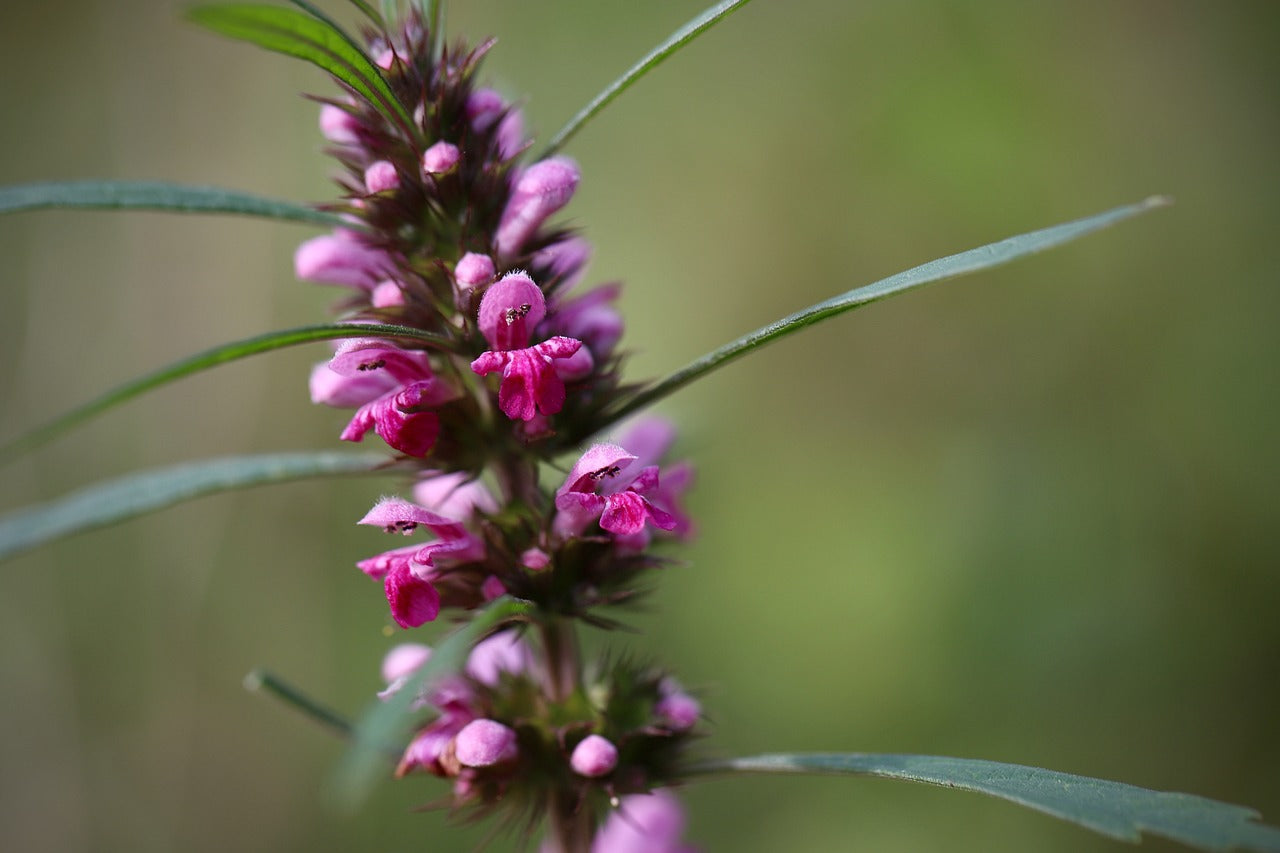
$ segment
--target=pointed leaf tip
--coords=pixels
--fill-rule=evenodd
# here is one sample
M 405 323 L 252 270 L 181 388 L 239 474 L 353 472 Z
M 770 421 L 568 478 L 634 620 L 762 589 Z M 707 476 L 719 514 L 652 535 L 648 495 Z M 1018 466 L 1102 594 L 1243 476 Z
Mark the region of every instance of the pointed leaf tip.
M 1054 816 L 1115 839 L 1138 843 L 1143 833 L 1161 836 L 1199 849 L 1221 853 L 1234 850 L 1280 852 L 1280 829 L 1256 822 L 1257 811 L 1188 794 L 1155 791 L 1127 784 L 1032 767 L 991 761 L 920 755 L 847 753 L 822 754 L 770 754 L 703 764 L 694 770 L 694 775 L 741 773 L 863 775 L 912 781 L 987 794 Z

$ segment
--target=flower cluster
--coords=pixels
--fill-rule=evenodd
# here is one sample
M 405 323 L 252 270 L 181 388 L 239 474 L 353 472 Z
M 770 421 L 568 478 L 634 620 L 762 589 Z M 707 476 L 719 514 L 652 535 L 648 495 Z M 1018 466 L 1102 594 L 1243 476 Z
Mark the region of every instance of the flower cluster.
M 468 611 L 506 594 L 530 603 L 529 617 L 475 646 L 465 672 L 430 683 L 414 703 L 423 720 L 397 767 L 398 776 L 420 771 L 453 780 L 451 806 L 551 819 L 548 849 L 634 849 L 679 850 L 682 819 L 667 786 L 677 783 L 687 746 L 695 739 L 701 706 L 658 668 L 617 660 L 586 664 L 578 656 L 574 624 L 616 625 L 599 611 L 636 597 L 642 573 L 667 562 L 652 551 L 657 537 L 686 538 L 693 529 L 680 501 L 693 476 L 686 463 L 662 467 L 675 436 L 668 423 L 645 419 L 582 451 L 577 442 L 604 430 L 629 390 L 620 383 L 622 319 L 615 306 L 619 285 L 580 288 L 591 251 L 585 239 L 551 219 L 570 202 L 581 178 L 576 163 L 558 155 L 526 163 L 531 146 L 519 108 L 475 82 L 477 67 L 491 45 L 439 47 L 421 18 L 412 14 L 395 32 L 367 32 L 368 52 L 399 102 L 393 106 L 351 92 L 322 102 L 319 126 L 341 168 L 342 201 L 330 206 L 348 225 L 300 245 L 295 257 L 297 277 L 347 289 L 337 307 L 343 322 L 357 327 L 310 376 L 313 401 L 354 411 L 340 438 L 358 443 L 371 431 L 419 473 L 411 498 L 383 497 L 360 521 L 392 534 L 429 536 L 360 561 L 359 569 L 382 586 L 394 623 L 407 630 L 435 620 L 443 610 Z M 383 667 L 390 695 L 431 655 L 426 645 L 408 643 L 392 651 Z M 407 331 L 390 336 L 387 323 Z

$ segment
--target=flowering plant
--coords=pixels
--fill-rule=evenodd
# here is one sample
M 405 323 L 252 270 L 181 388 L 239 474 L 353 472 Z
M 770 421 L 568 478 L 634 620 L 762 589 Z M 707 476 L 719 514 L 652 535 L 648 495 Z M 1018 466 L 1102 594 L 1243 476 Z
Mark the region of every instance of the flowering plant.
M 626 383 L 618 285 L 585 286 L 589 244 L 557 218 L 578 189 L 582 171 L 560 149 L 600 108 L 662 59 L 743 4 L 740 0 L 709 8 L 610 87 L 541 150 L 525 132 L 520 107 L 481 82 L 481 63 L 493 42 L 474 45 L 445 38 L 440 4 L 377 11 L 360 2 L 361 32 L 353 35 L 308 4 L 201 6 L 191 16 L 210 29 L 318 64 L 339 83 L 337 91 L 320 97 L 320 128 L 340 166 L 341 198 L 316 209 L 199 188 L 154 184 L 36 185 L 11 189 L 2 206 L 15 210 L 56 204 L 226 211 L 327 224 L 333 230 L 300 245 L 294 258 L 298 278 L 341 287 L 339 322 L 274 333 L 217 348 L 129 385 L 8 447 L 11 453 L 47 440 L 85 417 L 157 385 L 233 359 L 302 342 L 332 340 L 334 351 L 311 372 L 312 401 L 350 411 L 341 440 L 384 443 L 390 453 L 287 455 L 211 463 L 134 478 L 9 518 L 0 540 L 11 553 L 77 528 L 115 521 L 201 493 L 287 479 L 374 470 L 403 474 L 406 494 L 379 499 L 359 523 L 414 540 L 361 559 L 356 566 L 380 589 L 391 623 L 408 632 L 450 615 L 461 625 L 433 647 L 411 640 L 387 652 L 379 703 L 357 723 L 347 722 L 267 673 L 251 680 L 349 735 L 352 745 L 340 776 L 346 797 L 359 798 L 390 763 L 396 776 L 427 774 L 448 780 L 437 802 L 454 813 L 494 818 L 558 850 L 685 849 L 677 789 L 703 776 L 750 772 L 867 774 L 970 789 L 1018 802 L 1122 839 L 1147 831 L 1208 849 L 1277 849 L 1280 837 L 1239 807 L 1017 765 L 900 754 L 775 754 L 723 761 L 701 743 L 711 732 L 698 695 L 666 667 L 607 652 L 587 656 L 578 636 L 583 626 L 609 631 L 625 626 L 621 608 L 638 600 L 694 530 L 683 503 L 692 468 L 667 457 L 676 437 L 670 424 L 641 415 L 652 403 L 779 337 L 915 286 L 983 269 L 1074 239 L 1164 204 L 1152 199 L 950 256 L 815 304 L 721 347 L 657 382 Z

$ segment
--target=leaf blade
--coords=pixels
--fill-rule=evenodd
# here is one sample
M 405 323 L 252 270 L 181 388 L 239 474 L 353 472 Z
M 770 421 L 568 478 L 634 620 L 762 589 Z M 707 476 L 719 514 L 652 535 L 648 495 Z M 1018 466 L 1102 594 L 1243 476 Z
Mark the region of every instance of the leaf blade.
M 670 394 L 697 379 L 768 343 L 821 321 L 910 289 L 1002 265 L 1022 257 L 1050 249 L 1171 203 L 1166 197 L 1154 196 L 1141 202 L 1116 208 L 1091 216 L 1019 235 L 926 263 L 813 305 L 759 328 L 699 358 L 638 393 L 604 417 L 601 426 L 616 422 Z
M 530 612 L 532 604 L 504 595 L 474 613 L 468 622 L 434 647 L 428 662 L 419 669 L 388 699 L 371 704 L 356 722 L 348 749 L 340 761 L 330 784 L 330 794 L 341 808 L 352 810 L 366 799 L 382 773 L 389 755 L 403 750 L 411 730 L 412 705 L 425 686 L 443 676 L 461 669 L 471 648 L 482 638 L 504 624 L 520 621 Z
M 59 538 L 114 524 L 209 494 L 314 477 L 377 473 L 389 460 L 385 454 L 324 451 L 224 457 L 134 473 L 85 488 L 55 500 L 0 516 L 0 561 Z
M 0 466 L 24 453 L 49 442 L 68 430 L 128 400 L 161 386 L 201 371 L 246 357 L 290 346 L 317 341 L 357 337 L 405 337 L 438 346 L 446 344 L 443 338 L 415 328 L 381 324 L 322 324 L 272 332 L 211 348 L 130 381 L 5 444 L 0 446 Z
M 257 4 L 226 4 L 194 7 L 186 13 L 188 20 L 224 36 L 254 44 L 264 49 L 301 59 L 315 65 L 347 85 L 408 134 L 413 135 L 413 120 L 372 61 L 344 32 L 325 21 L 296 10 Z
M 159 181 L 128 181 L 88 180 L 82 181 L 32 183 L 0 187 L 0 214 L 55 208 L 147 210 L 192 213 L 220 213 L 255 216 L 309 224 L 352 226 L 337 215 L 294 203 L 216 187 L 178 184 Z
M 824 753 L 816 754 L 770 754 L 706 763 L 694 769 L 694 775 L 744 773 L 862 775 L 916 782 L 976 792 L 1006 800 L 1073 823 L 1118 840 L 1139 842 L 1143 832 L 1161 836 L 1201 849 L 1213 851 L 1235 850 L 1280 851 L 1280 829 L 1255 822 L 1258 815 L 1254 810 L 1189 794 L 1155 791 L 1131 785 L 1021 765 L 982 760 L 918 755 L 854 753 Z
M 724 0 L 692 19 L 647 54 L 599 93 L 566 123 L 552 138 L 538 159 L 544 159 L 559 150 L 591 119 L 638 80 L 681 48 L 749 1 L 745 0 Z

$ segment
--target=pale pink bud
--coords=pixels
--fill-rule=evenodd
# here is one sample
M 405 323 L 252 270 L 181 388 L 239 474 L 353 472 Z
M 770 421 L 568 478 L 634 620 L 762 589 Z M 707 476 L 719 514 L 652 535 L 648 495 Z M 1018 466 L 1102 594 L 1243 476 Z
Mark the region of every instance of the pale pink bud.
M 524 567 L 532 571 L 540 571 L 546 569 L 550 562 L 550 556 L 544 551 L 536 547 L 525 550 L 520 556 L 520 564 Z
M 485 88 L 476 90 L 469 96 L 465 106 L 465 112 L 473 128 L 477 131 L 482 132 L 490 127 L 506 108 L 506 103 L 500 94 L 494 90 Z
M 684 731 L 690 729 L 696 724 L 701 712 L 701 706 L 697 700 L 682 692 L 674 692 L 660 699 L 655 706 L 655 713 L 672 729 L 676 731 Z
M 580 178 L 578 167 L 572 160 L 562 157 L 553 157 L 530 166 L 520 177 L 513 190 L 495 236 L 495 244 L 500 255 L 509 256 L 517 253 L 525 242 L 547 218 L 567 204 L 572 197 Z
M 389 190 L 398 189 L 400 182 L 399 176 L 394 165 L 388 161 L 383 160 L 375 162 L 368 167 L 364 174 L 367 193 L 374 194 Z
M 417 643 L 406 643 L 395 646 L 387 653 L 382 662 L 381 673 L 384 680 L 389 683 L 408 676 L 412 674 L 428 661 L 432 653 L 431 647 Z
M 484 580 L 480 588 L 481 594 L 485 601 L 491 601 L 504 595 L 507 591 L 505 586 L 497 576 L 491 575 Z
M 431 175 L 437 175 L 449 172 L 457 165 L 460 159 L 460 152 L 457 146 L 445 141 L 439 141 L 432 145 L 424 152 L 422 160 L 424 173 Z
M 455 756 L 462 765 L 473 767 L 487 767 L 515 759 L 518 751 L 516 732 L 510 728 L 493 720 L 482 718 L 468 723 L 458 734 L 455 739 Z
M 616 767 L 618 760 L 618 750 L 608 739 L 592 733 L 582 740 L 574 749 L 570 759 L 570 764 L 573 770 L 580 775 L 591 778 L 596 778 L 609 774 Z
M 490 283 L 496 274 L 494 263 L 488 255 L 468 252 L 460 258 L 455 268 L 455 278 L 460 288 L 467 289 L 475 288 Z
M 665 789 L 658 789 L 646 794 L 635 794 L 622 797 L 619 806 L 609 817 L 594 839 L 591 849 L 592 853 L 683 853 L 691 849 L 683 844 L 681 839 L 686 823 L 683 808 L 675 796 Z
M 375 58 L 375 64 L 383 70 L 389 70 L 395 62 L 396 54 L 393 48 L 388 47 L 379 52 Z
M 361 126 L 357 118 L 346 110 L 331 104 L 323 104 L 320 111 L 319 124 L 322 135 L 331 142 L 342 145 L 356 144 L 359 140 L 358 132 Z
M 370 296 L 372 307 L 390 307 L 405 305 L 404 295 L 398 283 L 392 280 L 388 280 L 380 283 L 374 288 Z
M 467 675 L 476 681 L 491 686 L 497 685 L 502 673 L 519 674 L 528 668 L 530 661 L 530 652 L 518 634 L 512 631 L 497 634 L 478 643 L 471 651 L 465 668 Z

